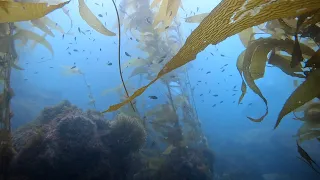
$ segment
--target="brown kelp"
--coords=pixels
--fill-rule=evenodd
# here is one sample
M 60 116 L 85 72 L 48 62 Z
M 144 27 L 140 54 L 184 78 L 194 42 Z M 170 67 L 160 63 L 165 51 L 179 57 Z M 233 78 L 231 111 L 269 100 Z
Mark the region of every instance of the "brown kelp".
M 312 12 L 319 8 L 320 8 L 320 3 L 315 0 L 309 0 L 307 4 L 301 0 L 292 2 L 276 1 L 272 1 L 256 0 L 248 2 L 243 0 L 239 1 L 233 0 L 224 0 L 210 13 L 190 35 L 185 44 L 173 58 L 166 64 L 152 81 L 147 85 L 139 89 L 130 97 L 125 101 L 115 105 L 110 106 L 109 108 L 103 112 L 108 112 L 116 110 L 136 97 L 140 95 L 152 84 L 166 74 L 179 67 L 195 59 L 196 55 L 210 44 L 216 44 L 226 38 L 250 27 L 272 20 L 281 18 L 294 17 L 307 13 Z M 309 24 L 311 20 L 304 23 Z M 272 12 L 280 12 L 276 13 L 269 14 Z M 171 14 L 169 11 L 165 14 Z M 220 14 L 224 14 L 224 16 L 220 16 Z M 287 9 L 287 12 L 282 10 Z

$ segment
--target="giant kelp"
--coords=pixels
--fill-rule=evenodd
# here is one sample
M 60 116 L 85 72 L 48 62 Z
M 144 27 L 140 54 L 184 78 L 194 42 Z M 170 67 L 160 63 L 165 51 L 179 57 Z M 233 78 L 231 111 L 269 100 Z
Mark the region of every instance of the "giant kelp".
M 104 112 L 108 112 L 116 110 L 136 97 L 140 95 L 153 83 L 169 72 L 195 59 L 196 55 L 210 44 L 216 44 L 226 38 L 252 26 L 257 25 L 270 20 L 281 18 L 297 16 L 314 10 L 320 8 L 320 3 L 315 0 L 311 0 L 306 3 L 302 0 L 286 2 L 288 1 L 266 1 L 262 0 L 248 1 L 225 0 L 220 3 L 200 24 L 198 28 L 194 30 L 187 40 L 186 43 L 172 59 L 166 64 L 152 81 L 147 85 L 139 89 L 130 97 L 124 102 L 111 106 Z M 286 9 L 286 11 L 282 10 Z

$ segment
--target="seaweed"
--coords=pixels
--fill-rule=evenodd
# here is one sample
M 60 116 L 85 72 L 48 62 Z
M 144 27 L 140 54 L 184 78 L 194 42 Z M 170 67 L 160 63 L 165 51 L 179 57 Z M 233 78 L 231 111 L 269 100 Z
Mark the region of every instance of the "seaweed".
M 215 8 L 212 11 L 189 36 L 185 44 L 173 58 L 169 61 L 164 66 L 154 79 L 150 83 L 134 92 L 135 93 L 125 101 L 111 106 L 102 113 L 114 111 L 133 100 L 135 98 L 139 96 L 150 86 L 164 75 L 178 68 L 195 59 L 196 55 L 203 50 L 210 44 L 216 44 L 228 37 L 244 30 L 248 28 L 274 19 L 290 17 L 295 17 L 315 10 L 320 8 L 320 3 L 316 0 L 310 0 L 308 4 L 301 0 L 292 2 L 274 1 L 255 0 L 250 2 L 243 0 L 240 1 L 236 0 L 224 0 Z M 280 12 L 278 13 L 270 13 L 272 12 Z M 220 15 L 224 13 L 224 17 Z M 283 11 L 285 9 L 288 11 Z

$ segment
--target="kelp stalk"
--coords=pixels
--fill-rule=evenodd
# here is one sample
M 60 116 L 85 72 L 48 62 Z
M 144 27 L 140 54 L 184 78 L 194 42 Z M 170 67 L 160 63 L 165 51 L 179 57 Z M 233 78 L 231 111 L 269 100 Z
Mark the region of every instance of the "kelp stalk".
M 13 59 L 13 55 L 9 53 L 3 52 L 5 54 L 3 58 L 0 59 L 4 62 L 1 68 L 3 68 L 4 76 L 3 100 L 0 108 L 0 113 L 1 117 L 0 122 L 0 179 L 7 180 L 8 178 L 9 169 L 9 165 L 13 156 L 11 137 L 11 126 L 10 117 L 11 119 L 10 106 L 11 95 L 10 91 L 11 89 L 10 84 L 11 70 L 11 66 Z M 13 35 L 11 30 L 9 35 Z
M 86 77 L 84 73 L 81 73 L 81 74 L 83 77 L 85 83 L 88 89 L 90 98 L 90 101 L 93 100 L 92 105 L 93 103 L 94 108 L 96 109 L 95 99 L 94 101 L 93 96 L 90 85 L 88 83 Z
M 165 82 L 166 85 L 168 90 L 168 97 L 170 101 L 170 103 L 172 107 L 174 112 L 177 113 L 176 108 L 175 108 L 172 96 L 171 90 L 168 82 Z M 178 127 L 180 128 L 179 121 L 177 118 L 175 121 L 175 125 L 173 126 Z
M 199 122 L 198 114 L 195 102 L 194 95 L 194 89 L 192 89 L 190 80 L 189 75 L 187 70 L 186 69 L 186 73 L 188 84 L 190 89 L 190 93 L 192 94 L 190 94 L 192 99 L 192 103 L 194 108 L 196 117 L 198 120 Z
M 127 97 L 130 97 L 126 87 L 125 84 L 124 80 L 123 80 L 121 64 L 121 31 L 120 20 L 118 10 L 114 0 L 112 0 L 114 7 L 116 11 L 118 23 L 118 34 L 119 38 L 118 39 L 118 62 L 120 77 L 124 88 L 126 93 Z M 131 106 L 134 112 L 135 112 L 135 109 L 132 103 L 132 101 L 130 101 Z

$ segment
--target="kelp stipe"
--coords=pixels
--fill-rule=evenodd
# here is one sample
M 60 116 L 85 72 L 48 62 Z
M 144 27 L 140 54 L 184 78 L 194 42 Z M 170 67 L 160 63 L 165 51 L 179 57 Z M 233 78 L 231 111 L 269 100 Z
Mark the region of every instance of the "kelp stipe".
M 114 1 L 115 0 L 112 0 L 114 7 L 116 11 L 118 23 L 118 36 L 119 34 L 118 43 L 118 62 L 120 77 L 124 88 L 126 93 L 127 97 L 129 97 L 129 94 L 124 82 L 122 74 L 121 61 L 121 31 L 120 20 L 118 10 L 116 5 Z M 135 112 L 134 106 L 133 105 L 131 101 L 130 102 L 131 106 L 134 112 Z

